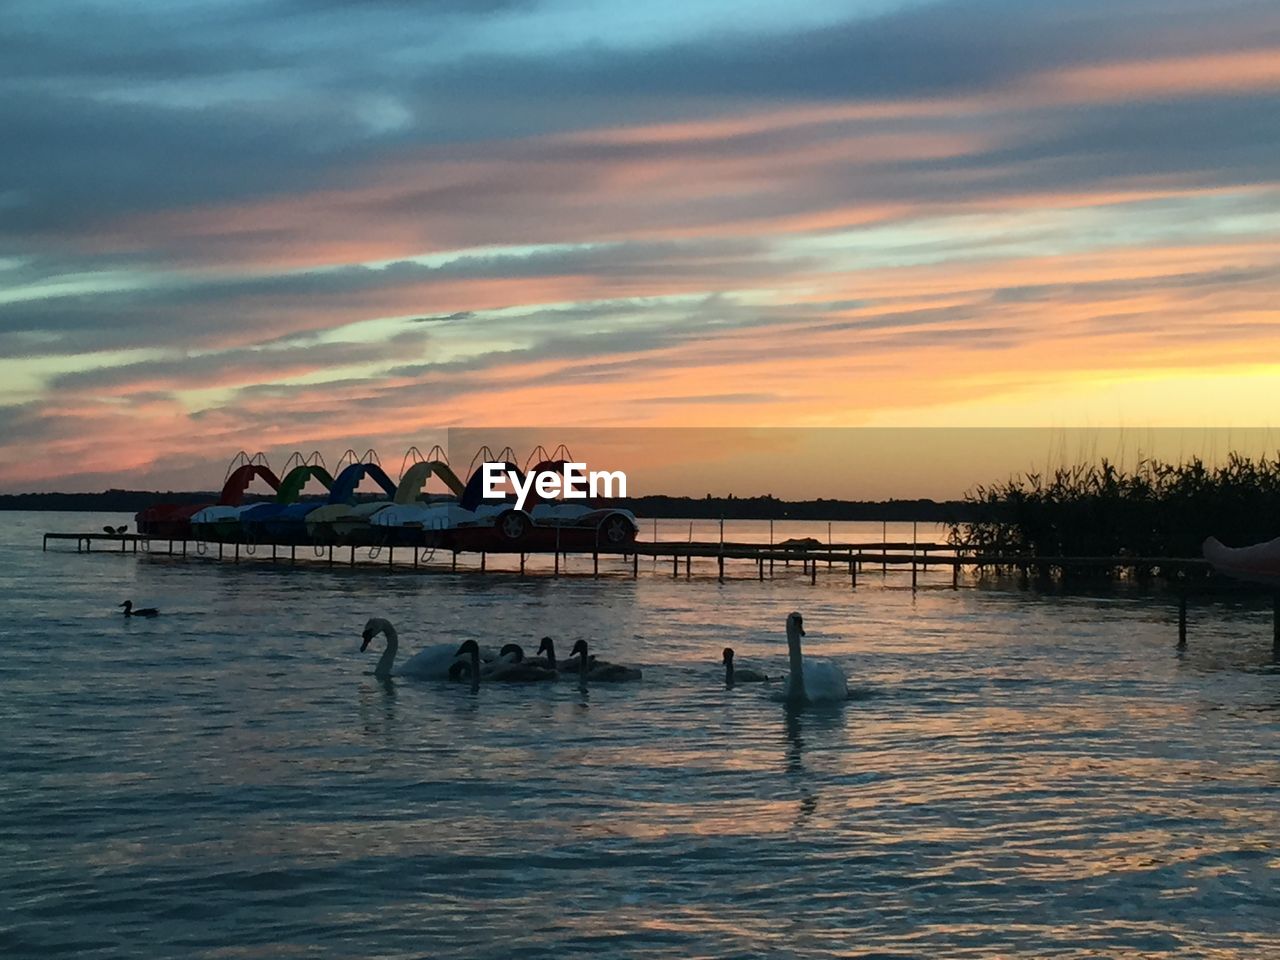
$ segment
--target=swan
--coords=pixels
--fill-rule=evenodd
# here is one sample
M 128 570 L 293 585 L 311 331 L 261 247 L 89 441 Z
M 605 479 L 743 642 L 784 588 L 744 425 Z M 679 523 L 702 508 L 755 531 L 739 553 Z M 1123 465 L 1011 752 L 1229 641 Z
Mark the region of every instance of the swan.
M 157 608 L 142 608 L 134 609 L 133 604 L 131 600 L 127 600 L 118 605 L 124 609 L 124 615 L 126 618 L 133 617 L 145 617 L 149 618 L 158 616 L 159 612 Z
M 385 618 L 375 617 L 368 620 L 362 634 L 361 652 L 365 651 L 376 636 L 383 634 L 386 638 L 386 647 L 374 670 L 374 676 L 381 680 L 386 679 L 394 675 L 422 679 L 448 679 L 450 667 L 456 659 L 454 644 L 442 644 L 426 647 L 411 657 L 393 671 L 393 666 L 398 650 L 398 635 L 394 626 Z
M 784 680 L 782 699 L 789 705 L 798 706 L 812 703 L 842 701 L 848 698 L 847 680 L 840 666 L 831 660 L 802 658 L 800 638 L 805 635 L 802 616 L 796 611 L 787 616 L 786 627 L 791 672 Z
M 768 682 L 769 678 L 766 674 L 751 668 L 736 667 L 734 663 L 735 652 L 731 647 L 725 647 L 722 654 L 725 671 L 725 682 L 727 686 L 732 686 L 738 682 Z
M 578 664 L 565 668 L 579 674 L 580 680 L 598 682 L 628 682 L 642 679 L 642 671 L 638 668 L 617 664 L 594 661 L 590 656 L 587 641 L 581 639 L 575 642 L 570 654 L 570 658 L 579 657 Z
M 520 645 L 515 643 L 508 643 L 502 647 L 499 661 L 492 667 L 487 675 L 488 679 L 506 682 L 532 682 L 559 679 L 559 673 L 555 669 L 527 660 Z
M 534 682 L 558 679 L 557 671 L 523 662 L 523 650 L 518 644 L 510 643 L 503 646 L 498 660 L 489 665 L 481 666 L 479 645 L 473 640 L 467 640 L 456 649 L 455 656 L 467 658 L 465 671 L 451 668 L 450 679 L 470 679 L 474 687 L 481 679 L 497 682 Z
M 555 651 L 554 640 L 549 636 L 544 636 L 541 641 L 538 650 L 539 656 L 528 661 L 541 665 L 546 665 L 552 669 L 578 671 L 578 665 L 571 662 L 572 654 L 568 660 L 558 661 Z M 612 664 L 599 660 L 594 654 L 590 654 L 588 658 L 589 669 L 593 669 L 598 666 L 612 666 Z M 546 655 L 542 657 L 544 650 Z

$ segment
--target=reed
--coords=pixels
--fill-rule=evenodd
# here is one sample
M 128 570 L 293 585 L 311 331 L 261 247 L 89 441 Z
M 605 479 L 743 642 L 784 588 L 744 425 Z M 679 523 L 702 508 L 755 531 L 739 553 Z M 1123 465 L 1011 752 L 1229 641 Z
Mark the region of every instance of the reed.
M 949 541 L 972 555 L 1019 559 L 1015 562 L 993 566 L 1033 568 L 1044 574 L 1050 565 L 1024 562 L 1047 557 L 1117 557 L 1117 567 L 1102 575 L 1114 575 L 1124 567 L 1140 577 L 1160 572 L 1151 565 L 1124 564 L 1123 557 L 1200 557 L 1202 540 L 1211 534 L 1231 545 L 1254 543 L 1280 536 L 1280 455 L 1256 459 L 1234 453 L 1213 467 L 1197 457 L 1178 463 L 1142 458 L 1132 471 L 1108 461 L 1059 467 L 1046 474 L 1028 473 L 988 485 L 979 485 L 964 495 L 970 519 L 949 523 Z M 1086 570 L 1051 565 L 1063 577 L 1085 575 Z

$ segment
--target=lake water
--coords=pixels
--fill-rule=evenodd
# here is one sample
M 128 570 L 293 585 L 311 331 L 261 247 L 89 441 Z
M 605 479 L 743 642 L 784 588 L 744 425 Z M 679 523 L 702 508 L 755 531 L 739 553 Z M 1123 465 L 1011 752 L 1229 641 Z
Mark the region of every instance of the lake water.
M 639 579 L 609 578 L 422 573 L 376 566 L 297 569 L 103 553 L 78 555 L 70 543 L 39 550 L 42 530 L 95 530 L 130 516 L 0 514 L 0 643 L 0 956 L 432 958 L 955 957 L 1268 957 L 1280 955 L 1280 672 L 1272 662 L 1270 608 L 1250 601 L 1193 604 L 1190 649 L 1176 652 L 1176 612 L 1167 597 L 1119 588 L 1105 597 L 1043 596 L 996 584 L 949 589 L 949 574 L 930 574 L 913 595 L 906 577 L 866 570 L 855 592 L 838 569 L 811 586 L 795 567 L 761 584 L 750 569 L 720 586 L 708 566 L 688 582 L 644 561 Z M 377 652 L 359 653 L 361 627 L 374 614 L 399 624 L 402 653 L 435 642 L 520 640 L 588 638 L 601 656 L 643 666 L 644 681 L 630 686 L 465 686 L 370 677 Z M 719 654 L 727 643 L 744 663 L 785 671 L 784 616 L 794 608 L 805 613 L 807 653 L 841 660 L 855 692 L 843 707 L 790 714 L 753 684 L 725 690 Z M 125 620 L 115 606 L 126 598 L 164 610 L 157 620 Z M 879 523 L 834 532 L 878 539 Z M 826 524 L 787 527 L 823 539 Z

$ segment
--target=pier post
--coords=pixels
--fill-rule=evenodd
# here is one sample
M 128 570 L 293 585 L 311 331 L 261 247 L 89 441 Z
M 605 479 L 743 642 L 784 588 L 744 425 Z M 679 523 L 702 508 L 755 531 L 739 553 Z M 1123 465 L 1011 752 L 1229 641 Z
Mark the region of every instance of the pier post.
M 388 546 L 388 564 L 390 570 L 393 566 L 394 546 Z
M 486 553 L 482 550 L 480 557 L 480 572 L 483 573 L 486 571 Z
M 632 554 L 633 566 L 633 579 L 638 579 L 638 552 Z
M 689 580 L 691 577 L 691 563 L 692 555 L 687 553 L 686 557 L 685 570 L 686 580 Z
M 811 585 L 816 585 L 816 559 L 812 559 L 810 563 Z
M 127 541 L 121 536 L 121 553 L 125 553 L 127 546 Z
M 296 544 L 292 544 L 290 552 L 290 558 L 291 564 L 296 564 Z
M 47 546 L 48 536 L 49 535 L 45 534 L 42 539 L 42 552 L 47 552 Z
M 554 576 L 558 578 L 560 571 L 560 554 L 558 548 L 555 552 L 554 563 Z
M 522 551 L 520 554 L 520 575 L 524 576 L 525 572 L 526 554 Z
M 1185 649 L 1187 642 L 1187 592 L 1185 586 L 1180 586 L 1178 590 L 1178 642 L 1177 647 L 1180 649 Z
M 220 561 L 223 559 L 223 548 L 224 546 L 222 542 L 219 542 L 218 547 L 219 545 L 218 557 Z
M 182 556 L 186 557 L 187 553 L 187 541 L 184 539 L 182 542 Z
M 355 547 L 353 543 L 350 548 L 349 566 L 354 567 L 355 563 Z
M 911 586 L 913 593 L 917 588 L 917 562 L 915 556 L 912 557 L 911 574 Z
M 857 585 L 857 565 L 856 561 L 850 560 L 849 564 L 849 568 L 851 583 L 851 589 L 856 589 Z
M 273 541 L 272 546 L 272 562 L 275 563 L 277 559 L 277 546 Z
M 415 545 L 413 548 L 413 568 L 416 570 L 419 566 L 419 548 Z
M 593 577 L 598 579 L 599 573 L 598 565 L 599 557 L 598 552 L 593 552 Z
M 718 562 L 718 578 L 720 583 L 724 583 L 724 557 L 722 553 L 717 556 Z
M 764 581 L 764 561 L 762 556 L 758 556 L 758 578 L 760 581 Z
M 328 547 L 328 564 L 331 568 L 334 562 L 333 551 L 333 546 L 331 543 Z
M 240 557 L 240 545 L 238 541 L 234 545 L 234 563 L 238 564 Z
M 1273 658 L 1280 661 L 1280 591 L 1273 593 Z
M 958 584 L 960 568 L 960 559 L 958 553 L 954 559 L 953 568 L 952 585 L 952 589 L 958 589 Z
M 673 551 L 672 561 L 673 559 L 673 579 L 678 578 L 678 555 Z
M 451 568 L 451 572 L 456 572 L 457 563 L 457 559 L 458 553 L 456 549 L 452 551 Z M 558 565 L 557 568 L 558 571 Z

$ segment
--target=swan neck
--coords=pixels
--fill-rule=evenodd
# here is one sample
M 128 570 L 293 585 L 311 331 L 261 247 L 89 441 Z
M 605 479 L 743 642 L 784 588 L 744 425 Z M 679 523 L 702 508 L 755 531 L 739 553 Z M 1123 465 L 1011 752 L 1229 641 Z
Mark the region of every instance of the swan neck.
M 807 695 L 805 687 L 800 637 L 797 629 L 789 622 L 787 628 L 787 636 L 789 652 L 790 679 L 789 688 L 789 700 L 794 703 L 801 703 L 807 701 Z
M 392 669 L 398 650 L 398 636 L 394 627 L 389 623 L 385 623 L 382 628 L 386 638 L 386 645 L 375 669 L 375 677 L 386 679 L 391 675 Z

